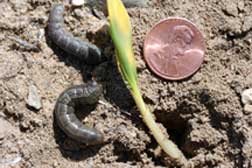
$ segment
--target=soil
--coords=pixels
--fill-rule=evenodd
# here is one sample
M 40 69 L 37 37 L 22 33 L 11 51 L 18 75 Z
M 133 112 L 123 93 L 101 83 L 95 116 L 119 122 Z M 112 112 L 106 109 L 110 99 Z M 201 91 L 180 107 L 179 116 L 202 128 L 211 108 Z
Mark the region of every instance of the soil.
M 91 41 L 99 45 L 107 53 L 108 61 L 97 66 L 89 66 L 61 50 L 54 45 L 47 36 L 46 26 L 49 12 L 53 3 L 49 0 L 1 0 L 0 5 L 0 147 L 0 167 L 70 168 L 100 168 L 113 167 L 144 168 L 177 167 L 167 160 L 165 155 L 159 152 L 158 145 L 143 122 L 134 102 L 120 76 L 114 58 L 113 46 L 106 28 L 95 30 L 107 18 L 95 16 L 91 9 L 84 7 L 74 8 L 68 5 L 65 14 L 65 22 L 68 29 L 76 36 L 83 38 L 87 37 Z M 152 0 L 146 8 L 134 8 L 128 9 L 133 25 L 134 46 L 137 63 L 139 82 L 140 88 L 146 102 L 160 124 L 184 153 L 192 165 L 197 168 L 217 167 L 222 168 L 252 168 L 252 113 L 245 112 L 241 100 L 242 91 L 252 86 L 252 0 L 213 0 L 209 1 L 201 0 Z M 146 65 L 143 59 L 143 43 L 145 35 L 157 21 L 172 16 L 183 17 L 195 23 L 204 35 L 207 48 L 204 62 L 200 70 L 189 78 L 178 82 L 166 81 L 153 74 Z M 62 91 L 70 86 L 86 82 L 92 76 L 93 72 L 104 88 L 104 93 L 99 104 L 85 118 L 81 117 L 84 122 L 94 126 L 105 134 L 106 143 L 99 146 L 86 147 L 68 138 L 59 128 L 54 120 L 53 112 L 57 98 Z M 42 104 L 42 108 L 37 110 L 26 105 L 30 85 L 36 85 Z M 21 46 L 6 36 L 12 36 L 25 40 L 40 50 L 33 50 L 26 46 Z M 80 113 L 85 111 L 80 109 Z M 66 0 L 65 4 L 70 3 Z

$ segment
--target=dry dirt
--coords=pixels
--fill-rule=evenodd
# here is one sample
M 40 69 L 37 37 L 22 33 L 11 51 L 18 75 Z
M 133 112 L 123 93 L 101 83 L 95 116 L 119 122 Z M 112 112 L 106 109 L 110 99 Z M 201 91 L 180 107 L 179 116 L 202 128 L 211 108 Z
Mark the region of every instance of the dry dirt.
M 142 121 L 133 101 L 118 72 L 114 59 L 113 47 L 107 32 L 92 32 L 102 20 L 94 16 L 90 9 L 83 7 L 74 9 L 69 6 L 65 13 L 65 22 L 69 30 L 75 35 L 83 38 L 87 37 L 106 51 L 108 61 L 96 67 L 87 66 L 53 45 L 46 35 L 46 28 L 49 11 L 53 3 L 48 0 L 0 0 L 0 163 L 0 167 L 69 168 L 93 168 L 120 167 L 139 168 L 176 167 L 167 163 L 164 155 L 160 155 L 157 148 L 157 144 Z M 138 70 L 139 82 L 145 101 L 156 116 L 157 120 L 166 130 L 193 165 L 197 168 L 217 167 L 222 168 L 252 168 L 252 113 L 245 113 L 241 101 L 241 92 L 252 86 L 252 0 L 246 0 L 152 0 L 146 8 L 133 8 L 128 10 L 132 20 L 134 33 L 134 46 Z M 146 34 L 153 25 L 160 20 L 172 16 L 177 16 L 186 18 L 195 23 L 203 33 L 206 41 L 207 49 L 204 62 L 200 70 L 190 78 L 179 82 L 166 81 L 159 78 L 150 71 L 143 60 L 143 41 Z M 107 143 L 99 146 L 86 147 L 71 140 L 60 130 L 54 121 L 53 112 L 57 97 L 63 90 L 72 85 L 86 82 L 90 77 L 93 70 L 104 88 L 104 94 L 95 110 L 88 114 L 83 121 L 98 128 L 105 134 Z M 39 111 L 27 106 L 27 98 L 30 85 L 36 85 L 43 106 Z M 35 46 L 35 50 L 28 47 L 23 47 L 5 36 L 14 36 L 27 41 Z

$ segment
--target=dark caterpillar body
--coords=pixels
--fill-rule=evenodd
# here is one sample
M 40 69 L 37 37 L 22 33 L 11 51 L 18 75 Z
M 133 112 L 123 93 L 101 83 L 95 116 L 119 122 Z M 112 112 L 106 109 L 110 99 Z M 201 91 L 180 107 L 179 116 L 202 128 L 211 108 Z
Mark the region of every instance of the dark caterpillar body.
M 103 142 L 103 134 L 94 128 L 89 127 L 82 124 L 76 116 L 75 113 L 75 109 L 76 105 L 80 104 L 82 105 L 93 104 L 97 103 L 98 100 L 102 92 L 102 87 L 94 81 L 91 81 L 86 84 L 71 87 L 66 90 L 60 95 L 56 104 L 55 111 L 55 116 L 60 128 L 70 137 L 78 141 L 86 144 L 87 145 L 92 145 L 99 144 Z
M 53 6 L 52 10 L 50 12 L 48 27 L 48 34 L 51 40 L 59 47 L 68 53 L 74 55 L 80 59 L 85 61 L 88 64 L 97 64 L 99 63 L 104 59 L 100 50 L 97 46 L 90 43 L 82 40 L 76 37 L 73 37 L 73 35 L 65 30 L 64 27 L 64 16 L 63 18 L 64 11 L 64 7 L 62 4 L 58 4 Z
M 146 7 L 149 0 L 122 0 L 122 1 L 125 6 L 125 7 L 129 8 L 127 7 Z M 90 6 L 93 7 L 97 7 L 102 9 L 106 8 L 106 0 L 86 0 L 85 3 Z

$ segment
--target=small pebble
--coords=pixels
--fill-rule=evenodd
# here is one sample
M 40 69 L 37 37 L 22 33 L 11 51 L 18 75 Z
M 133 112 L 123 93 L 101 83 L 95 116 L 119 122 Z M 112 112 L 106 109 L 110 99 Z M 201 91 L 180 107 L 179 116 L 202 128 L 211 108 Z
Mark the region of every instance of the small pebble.
M 45 35 L 45 30 L 43 29 L 39 29 L 36 35 L 37 40 L 40 41 Z
M 109 30 L 109 23 L 107 21 L 103 20 L 100 21 L 95 23 L 94 23 L 92 27 L 91 27 L 89 32 L 95 35 L 99 34 L 100 33 L 107 33 Z
M 229 15 L 236 16 L 238 15 L 238 10 L 236 2 L 235 1 L 233 2 L 227 3 L 225 7 L 227 8 L 225 10 Z
M 37 110 L 40 110 L 42 106 L 41 104 L 41 100 L 38 93 L 37 87 L 33 85 L 32 84 L 29 88 L 29 92 L 28 96 L 27 105 Z
M 76 17 L 80 19 L 80 18 L 84 18 L 85 14 L 84 14 L 83 10 L 82 10 L 78 8 L 74 10 L 74 13 Z
M 18 165 L 20 161 L 21 163 L 22 160 L 21 155 L 20 157 L 19 155 L 14 158 L 15 159 L 9 160 L 4 162 L 0 161 L 0 167 L 18 167 L 17 163 Z
M 252 43 L 252 38 L 247 38 L 249 39 L 244 39 L 245 42 L 249 45 L 251 45 Z
M 247 104 L 244 106 L 244 110 L 245 114 L 251 114 L 252 112 L 252 105 L 248 104 Z
M 56 160 L 53 164 L 53 168 L 55 168 L 59 167 L 59 164 Z
M 252 89 L 246 89 L 248 90 L 244 90 L 242 93 L 242 102 L 244 105 L 247 104 L 252 104 Z
M 249 31 L 252 27 L 252 16 L 250 15 L 244 17 L 244 22 L 242 28 L 243 31 Z
M 71 2 L 73 6 L 77 6 L 76 7 L 84 5 L 85 1 L 86 0 L 72 0 Z

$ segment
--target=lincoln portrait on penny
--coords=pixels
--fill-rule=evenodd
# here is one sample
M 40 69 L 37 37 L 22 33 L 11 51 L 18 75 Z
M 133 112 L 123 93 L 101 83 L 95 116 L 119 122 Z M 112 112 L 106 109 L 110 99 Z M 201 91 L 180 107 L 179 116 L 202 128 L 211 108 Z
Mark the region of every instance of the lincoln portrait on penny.
M 153 54 L 155 55 L 151 61 L 151 62 L 154 66 L 159 67 L 160 71 L 171 74 L 175 77 L 180 76 L 184 73 L 191 71 L 194 66 L 196 66 L 193 64 L 198 62 L 193 60 L 201 58 L 203 57 L 203 52 L 194 47 L 193 43 L 194 43 L 195 34 L 194 33 L 188 26 L 184 25 L 178 25 L 173 27 L 172 27 L 171 31 L 164 44 L 160 45 Z

